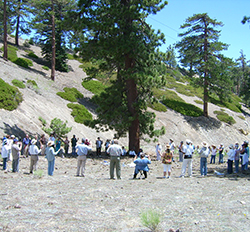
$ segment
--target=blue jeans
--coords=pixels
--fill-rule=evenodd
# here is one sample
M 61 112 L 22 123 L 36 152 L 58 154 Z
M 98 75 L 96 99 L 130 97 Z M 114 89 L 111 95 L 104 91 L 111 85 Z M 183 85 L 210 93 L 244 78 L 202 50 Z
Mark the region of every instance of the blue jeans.
M 235 172 L 238 173 L 239 173 L 239 160 L 235 160 Z
M 200 169 L 201 175 L 207 175 L 207 158 L 203 157 L 201 157 L 200 162 Z
M 19 158 L 17 159 L 13 159 L 12 162 L 12 172 L 18 172 L 19 170 Z
M 223 153 L 219 153 L 219 163 L 223 163 Z
M 72 155 L 76 155 L 76 149 L 74 145 L 72 148 Z
M 210 165 L 211 164 L 213 164 L 211 163 L 215 164 L 215 159 L 216 155 L 211 155 Z
M 55 161 L 55 159 L 51 161 L 48 161 L 48 175 L 53 176 L 54 167 Z
M 7 159 L 9 158 L 3 158 L 3 170 L 6 170 L 7 164 Z

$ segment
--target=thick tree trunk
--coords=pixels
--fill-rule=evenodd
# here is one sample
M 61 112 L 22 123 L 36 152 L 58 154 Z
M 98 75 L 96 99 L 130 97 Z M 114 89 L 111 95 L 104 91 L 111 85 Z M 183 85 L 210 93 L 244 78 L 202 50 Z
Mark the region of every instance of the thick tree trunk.
M 203 109 L 203 113 L 205 117 L 208 117 L 208 84 L 206 78 L 204 81 L 204 102 Z
M 51 69 L 51 78 L 54 82 L 55 78 L 55 59 L 56 55 L 55 40 L 55 22 L 54 9 L 54 5 L 53 0 L 51 0 L 52 6 L 52 54 Z
M 3 56 L 4 60 L 8 61 L 6 60 L 8 60 L 7 47 L 7 9 L 6 4 L 7 0 L 4 0 L 4 52 Z
M 127 96 L 128 108 L 129 112 L 133 119 L 129 128 L 129 147 L 130 151 L 132 148 L 137 154 L 139 151 L 140 146 L 139 131 L 139 124 L 138 113 L 135 108 L 134 105 L 136 102 L 138 97 L 138 93 L 136 84 L 134 79 L 128 79 L 126 82 Z M 129 54 L 128 56 L 127 54 L 125 64 L 126 70 L 133 67 L 133 63 L 132 59 L 129 58 Z

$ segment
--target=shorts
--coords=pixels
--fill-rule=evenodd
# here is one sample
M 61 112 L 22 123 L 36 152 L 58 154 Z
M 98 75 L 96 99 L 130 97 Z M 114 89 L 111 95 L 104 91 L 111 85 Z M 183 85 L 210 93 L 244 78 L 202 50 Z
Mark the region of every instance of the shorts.
M 171 172 L 171 164 L 163 164 L 163 171 L 166 172 Z

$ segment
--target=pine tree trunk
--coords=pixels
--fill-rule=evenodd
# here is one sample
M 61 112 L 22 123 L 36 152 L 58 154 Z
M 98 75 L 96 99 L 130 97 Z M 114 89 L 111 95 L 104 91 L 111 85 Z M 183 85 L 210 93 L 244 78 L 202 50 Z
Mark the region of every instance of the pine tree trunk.
M 134 106 L 134 105 L 136 102 L 138 97 L 138 93 L 136 84 L 134 80 L 135 79 L 129 79 L 126 81 L 127 95 L 128 109 L 130 114 L 133 118 L 133 120 L 129 128 L 129 148 L 130 150 L 134 150 L 137 154 L 139 151 L 140 144 L 139 133 L 139 123 L 138 114 Z M 129 54 L 128 56 L 127 54 L 125 64 L 126 70 L 127 70 L 132 67 L 133 67 L 133 63 L 132 59 L 129 58 Z
M 3 56 L 4 60 L 8 61 L 6 60 L 8 60 L 7 47 L 7 13 L 6 4 L 7 0 L 4 0 L 4 52 Z
M 21 3 L 21 0 L 18 0 L 18 6 L 17 19 L 16 26 L 15 41 L 15 45 L 18 46 L 19 46 L 19 32 L 20 18 Z
M 51 68 L 51 78 L 54 82 L 55 78 L 55 59 L 56 53 L 55 48 L 56 50 L 55 45 L 55 23 L 54 8 L 54 4 L 53 0 L 51 0 L 52 6 L 52 53 Z

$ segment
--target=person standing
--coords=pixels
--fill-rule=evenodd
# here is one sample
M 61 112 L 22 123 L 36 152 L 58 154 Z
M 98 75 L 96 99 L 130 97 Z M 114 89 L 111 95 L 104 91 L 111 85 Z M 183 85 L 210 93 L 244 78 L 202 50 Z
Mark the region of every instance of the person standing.
M 75 148 L 77 144 L 77 139 L 74 134 L 73 137 L 71 139 L 72 151 L 72 155 L 75 156 L 76 154 L 76 148 Z
M 174 157 L 175 144 L 173 139 L 171 138 L 169 143 L 170 147 L 170 151 L 171 150 L 173 155 L 172 160 L 174 162 L 175 162 Z
M 24 157 L 28 157 L 28 153 L 29 147 L 31 140 L 32 139 L 30 139 L 28 134 L 26 134 L 25 138 L 23 140 L 23 155 Z
M 222 143 L 221 143 L 218 149 L 219 153 L 219 164 L 223 163 L 223 155 L 224 147 Z
M 110 179 L 115 179 L 114 176 L 114 168 L 116 168 L 116 173 L 117 179 L 121 179 L 121 170 L 120 157 L 122 154 L 122 150 L 121 146 L 118 145 L 118 140 L 114 140 L 114 144 L 113 144 L 108 148 L 107 152 L 110 156 Z
M 22 143 L 17 141 L 19 140 L 15 138 L 13 141 L 12 150 L 12 159 L 13 157 L 12 164 L 12 172 L 18 172 L 19 170 L 19 161 L 21 153 L 22 147 Z
M 235 157 L 235 153 L 233 144 L 232 143 L 229 147 L 229 150 L 227 154 L 228 156 L 228 160 L 227 164 L 228 164 L 227 172 L 228 174 L 232 174 L 233 172 L 233 161 Z
M 186 140 L 186 145 L 183 150 L 184 158 L 182 168 L 182 172 L 180 177 L 183 177 L 184 178 L 186 170 L 187 165 L 188 167 L 188 173 L 189 177 L 192 177 L 192 156 L 194 151 L 190 140 Z
M 207 176 L 207 159 L 209 155 L 210 151 L 210 150 L 206 142 L 203 142 L 202 146 L 203 144 L 203 146 L 199 152 L 200 156 L 200 170 L 201 176 Z
M 168 172 L 168 176 L 167 178 L 170 178 L 171 172 L 171 168 L 173 153 L 174 152 L 170 150 L 170 146 L 168 143 L 166 146 L 166 150 L 162 155 L 163 171 L 163 178 L 166 178 L 166 173 Z
M 211 152 L 211 157 L 210 164 L 213 164 L 211 163 L 215 164 L 215 159 L 217 151 L 217 149 L 215 145 L 212 145 Z
M 183 141 L 181 141 L 179 147 L 178 145 L 179 155 L 179 162 L 183 162 L 183 151 L 182 153 L 183 147 Z
M 6 170 L 7 168 L 8 153 L 9 153 L 8 143 L 7 139 L 4 139 L 3 142 L 1 151 L 1 155 L 3 160 L 3 170 Z
M 92 149 L 89 145 L 88 147 L 85 143 L 86 141 L 83 137 L 82 139 L 82 143 L 77 145 L 76 148 L 78 157 L 77 160 L 78 158 L 77 165 L 77 171 L 76 176 L 80 176 L 79 175 L 81 171 L 81 176 L 84 177 L 85 171 L 85 166 L 88 152 L 92 150 Z
M 30 160 L 30 173 L 33 173 L 33 170 L 37 171 L 36 170 L 38 159 L 38 154 L 42 151 L 37 147 L 36 143 L 37 145 L 37 141 L 36 139 L 32 139 L 31 144 L 29 148 Z
M 101 155 L 101 149 L 103 142 L 100 138 L 99 136 L 96 141 L 96 155 L 99 156 Z
M 239 173 L 239 166 L 240 152 L 239 145 L 237 141 L 235 144 L 235 155 L 234 159 L 235 163 L 235 173 Z
M 40 140 L 39 139 L 41 151 L 41 155 L 45 155 L 45 151 L 47 142 L 45 135 L 46 134 L 42 134 Z
M 53 176 L 55 161 L 55 156 L 61 151 L 59 150 L 56 152 L 55 153 L 54 146 L 55 145 L 54 141 L 50 140 L 47 145 L 46 149 L 45 150 L 45 155 L 46 155 L 45 157 L 48 161 L 48 175 Z
M 160 161 L 161 159 L 161 155 L 162 147 L 159 141 L 157 145 L 156 144 L 156 149 L 157 161 Z
M 66 135 L 64 142 L 63 140 L 64 144 L 65 156 L 67 156 L 68 155 L 69 143 L 68 137 Z

